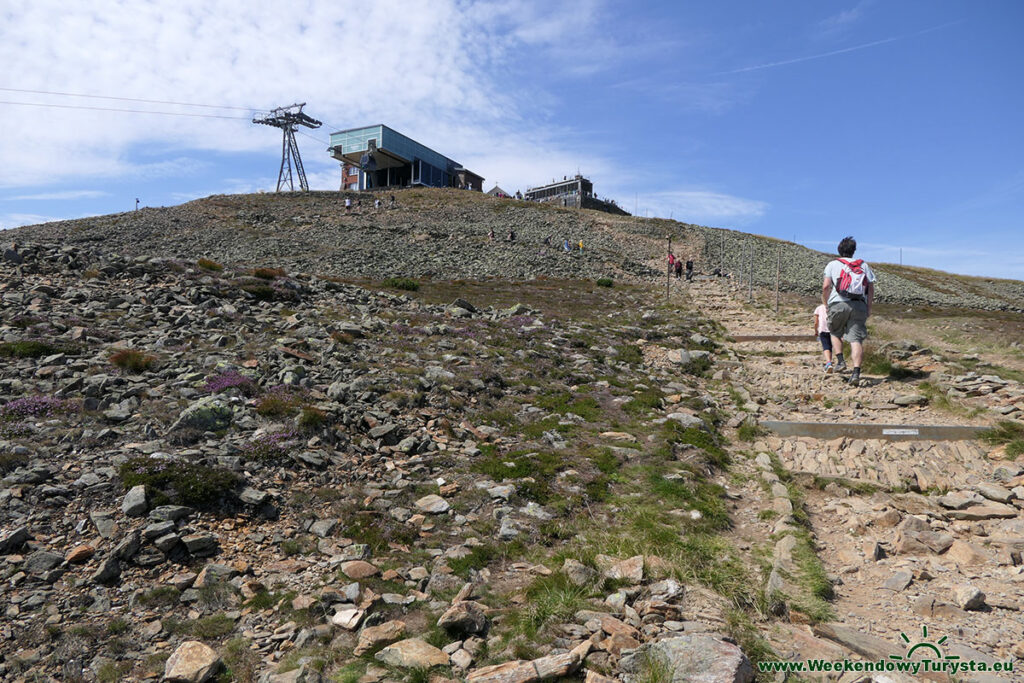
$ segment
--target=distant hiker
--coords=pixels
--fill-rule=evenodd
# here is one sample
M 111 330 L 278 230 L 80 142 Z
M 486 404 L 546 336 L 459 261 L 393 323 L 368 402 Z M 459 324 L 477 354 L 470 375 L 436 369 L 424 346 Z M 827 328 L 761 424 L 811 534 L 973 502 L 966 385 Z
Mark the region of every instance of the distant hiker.
M 837 249 L 839 258 L 829 262 L 824 271 L 821 302 L 828 308 L 828 324 L 832 346 L 841 349 L 841 340 L 850 342 L 853 368 L 849 383 L 854 386 L 859 386 L 864 341 L 867 337 L 866 323 L 873 303 L 875 275 L 867 263 L 860 259 L 852 260 L 856 247 L 855 239 L 849 236 L 840 241 Z M 845 363 L 840 363 L 836 369 L 845 369 Z
M 564 241 L 563 245 L 563 249 L 566 254 L 571 253 L 571 249 L 570 244 L 568 239 L 566 238 Z
M 680 279 L 682 275 L 683 269 L 683 261 L 680 259 L 676 259 L 673 268 L 676 279 Z
M 345 202 L 345 208 L 346 214 L 347 214 L 351 213 L 352 207 L 352 201 L 350 197 L 346 197 Z
M 686 281 L 692 281 L 693 272 L 694 268 L 694 262 L 691 260 L 687 260 L 685 265 L 686 269 Z
M 581 254 L 583 251 L 583 242 L 581 238 L 578 243 L 578 248 Z
M 814 334 L 819 340 L 823 349 L 824 371 L 827 375 L 833 372 L 832 350 L 833 350 L 827 319 L 828 315 L 828 308 L 823 304 L 819 304 L 814 310 L 813 314 L 814 318 Z M 836 359 L 841 358 L 841 352 Z
M 545 237 L 543 241 L 544 246 L 550 246 L 551 240 L 551 236 L 549 235 Z
M 493 241 L 495 238 L 495 233 L 493 227 L 489 229 L 488 234 L 488 239 Z
M 379 211 L 381 207 L 381 200 L 377 197 L 374 201 L 374 207 L 375 211 Z
M 392 193 L 390 196 L 389 204 L 389 208 L 395 208 L 396 204 L 396 199 L 394 194 Z
M 516 238 L 516 234 L 514 230 L 510 228 L 508 233 L 507 240 L 509 242 L 514 242 Z
M 668 264 L 671 270 L 673 268 L 677 260 L 674 254 L 670 251 L 668 254 Z

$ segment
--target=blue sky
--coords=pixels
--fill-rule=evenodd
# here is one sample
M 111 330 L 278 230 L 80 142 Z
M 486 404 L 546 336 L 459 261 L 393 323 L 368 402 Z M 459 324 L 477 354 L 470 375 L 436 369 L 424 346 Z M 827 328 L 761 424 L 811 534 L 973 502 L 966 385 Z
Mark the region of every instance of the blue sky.
M 830 252 L 841 237 L 854 234 L 868 260 L 906 263 L 992 277 L 1024 277 L 1024 167 L 1022 2 L 871 1 L 570 2 L 554 4 L 524 0 L 345 3 L 317 0 L 287 4 L 233 0 L 95 0 L 83 4 L 39 0 L 0 8 L 0 120 L 6 133 L 0 145 L 0 227 L 129 210 L 138 196 L 144 206 L 170 205 L 211 194 L 274 189 L 280 152 L 278 131 L 250 123 L 254 111 L 301 101 L 326 125 L 299 138 L 307 173 L 314 189 L 337 189 L 339 166 L 324 151 L 330 130 L 383 122 L 437 149 L 511 191 L 577 172 L 590 176 L 599 195 L 613 197 L 629 211 L 776 236 Z M 141 114 L 78 107 L 170 112 Z

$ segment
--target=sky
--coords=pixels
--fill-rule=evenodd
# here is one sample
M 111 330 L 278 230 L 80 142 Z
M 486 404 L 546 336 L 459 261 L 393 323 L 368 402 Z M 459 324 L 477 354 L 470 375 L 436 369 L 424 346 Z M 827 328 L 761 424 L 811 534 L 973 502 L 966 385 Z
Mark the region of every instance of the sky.
M 297 137 L 311 189 L 337 190 L 341 167 L 326 153 L 330 131 L 383 123 L 449 156 L 511 193 L 579 172 L 593 180 L 597 195 L 614 199 L 630 212 L 774 236 L 828 252 L 847 234 L 858 239 L 858 258 L 902 263 L 974 275 L 1024 279 L 1024 40 L 1024 4 L 1015 0 L 917 0 L 658 2 L 491 0 L 378 1 L 359 4 L 312 0 L 282 3 L 263 0 L 4 0 L 0 10 L 0 228 L 132 210 L 138 197 L 142 206 L 167 206 L 214 194 L 274 190 L 281 155 L 280 131 L 251 123 L 253 115 L 296 102 L 325 125 Z

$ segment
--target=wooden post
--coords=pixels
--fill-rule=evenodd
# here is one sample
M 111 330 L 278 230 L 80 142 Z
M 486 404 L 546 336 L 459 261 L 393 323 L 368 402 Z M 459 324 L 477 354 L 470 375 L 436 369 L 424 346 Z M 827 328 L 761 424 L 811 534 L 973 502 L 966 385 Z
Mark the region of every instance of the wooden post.
M 671 276 L 672 264 L 668 263 L 667 255 L 666 258 L 667 269 L 666 286 L 666 303 L 669 299 L 670 290 L 671 282 Z M 672 240 L 671 235 L 667 235 L 668 247 L 668 254 L 672 254 Z
M 781 260 L 781 245 L 777 245 L 777 264 L 775 290 L 775 312 L 778 316 L 780 302 L 779 298 L 780 286 Z
M 749 243 L 748 252 L 748 302 L 753 300 L 752 290 L 753 280 L 753 243 L 751 239 Z

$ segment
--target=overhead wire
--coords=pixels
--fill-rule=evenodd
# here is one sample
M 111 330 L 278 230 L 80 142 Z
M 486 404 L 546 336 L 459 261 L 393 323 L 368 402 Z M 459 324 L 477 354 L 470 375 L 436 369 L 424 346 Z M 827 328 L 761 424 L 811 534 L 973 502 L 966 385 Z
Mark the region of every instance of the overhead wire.
M 120 112 L 192 117 L 227 119 L 238 120 L 249 120 L 250 116 L 236 116 L 180 112 L 175 112 L 151 110 L 141 110 L 120 108 L 100 107 L 84 105 L 68 105 L 52 103 L 43 103 L 19 102 L 0 100 L 0 104 L 49 108 L 75 109 L 86 110 Z
M 0 91 L 26 93 L 51 95 L 113 100 L 147 103 L 176 105 L 220 109 L 230 109 L 246 111 L 261 111 L 256 107 L 243 107 L 228 105 L 218 105 L 161 100 L 89 94 L 27 89 L 0 87 Z

